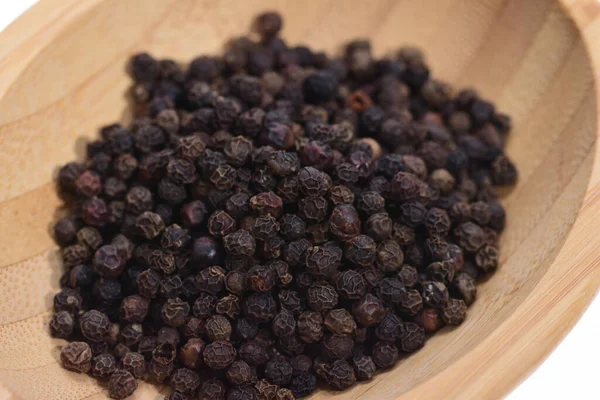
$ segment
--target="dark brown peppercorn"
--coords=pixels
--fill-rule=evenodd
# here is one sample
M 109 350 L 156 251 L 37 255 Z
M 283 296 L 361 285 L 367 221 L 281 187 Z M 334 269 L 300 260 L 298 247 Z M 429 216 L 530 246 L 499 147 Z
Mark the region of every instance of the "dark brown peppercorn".
M 423 300 L 426 304 L 432 307 L 437 308 L 441 308 L 447 303 L 448 299 L 448 292 L 447 288 L 444 284 L 440 282 L 431 281 L 427 281 L 422 283 L 422 287 L 421 292 Z
M 201 200 L 197 200 L 184 204 L 181 209 L 181 217 L 182 225 L 188 229 L 192 229 L 199 228 L 202 223 L 203 222 L 207 212 L 205 204 Z
M 499 258 L 498 250 L 495 246 L 485 245 L 476 252 L 475 258 L 475 264 L 484 272 L 488 272 L 496 268 L 498 264 L 498 256 Z
M 305 355 L 299 355 L 292 358 L 290 363 L 292 367 L 292 376 L 297 376 L 303 373 L 311 372 L 312 366 L 312 360 L 309 356 Z
M 409 353 L 413 352 L 419 349 L 424 345 L 425 341 L 425 333 L 422 327 L 421 327 L 415 323 L 408 322 L 410 323 L 405 323 L 404 329 L 402 333 L 399 341 L 400 347 L 404 352 Z
M 376 263 L 378 268 L 384 272 L 393 272 L 397 271 L 402 267 L 404 260 L 404 254 L 399 244 L 392 240 L 384 240 L 377 246 L 376 255 Z
M 80 318 L 80 329 L 85 338 L 92 342 L 100 342 L 106 339 L 110 330 L 110 321 L 106 315 L 96 310 L 90 310 L 82 315 Z
M 433 280 L 447 283 L 452 281 L 454 277 L 455 269 L 453 264 L 447 261 L 437 261 L 428 265 L 426 269 L 427 275 Z
M 227 380 L 232 384 L 237 386 L 251 383 L 252 380 L 255 373 L 249 365 L 244 361 L 239 360 L 232 363 L 227 372 L 226 375 Z
M 461 272 L 456 275 L 454 279 L 453 284 L 456 289 L 460 294 L 460 295 L 465 302 L 467 306 L 471 305 L 474 301 L 476 296 L 477 291 L 475 279 L 469 274 L 464 272 Z
M 65 311 L 59 311 L 54 314 L 50 322 L 50 330 L 53 337 L 66 339 L 70 337 L 73 333 L 74 327 L 74 321 L 73 317 L 69 312 Z
M 457 325 L 461 324 L 464 320 L 466 316 L 467 307 L 466 303 L 462 300 L 454 299 L 449 299 L 446 305 L 442 308 L 441 315 L 442 320 L 446 323 L 450 325 Z
M 259 15 L 256 20 L 256 26 L 258 31 L 263 38 L 270 38 L 276 36 L 282 28 L 283 22 L 281 15 L 276 12 L 266 12 Z
M 196 390 L 200 385 L 200 378 L 197 373 L 189 369 L 185 368 L 181 368 L 176 370 L 175 370 L 170 380 L 170 386 L 176 391 L 182 393 L 186 395 L 191 395 L 195 394 Z
M 282 360 L 271 360 L 266 363 L 265 372 L 265 378 L 269 381 L 277 385 L 284 386 L 288 385 L 292 378 L 293 371 L 291 366 L 289 362 Z
M 360 219 L 356 210 L 351 204 L 340 204 L 335 207 L 332 212 L 329 221 L 329 227 L 333 235 L 341 240 L 346 241 L 351 239 L 360 233 L 361 226 Z
M 351 357 L 354 347 L 354 343 L 351 337 L 347 335 L 325 335 L 321 344 L 321 355 L 324 360 L 331 361 L 342 359 L 347 359 Z
M 471 222 L 465 222 L 457 227 L 454 232 L 458 239 L 458 243 L 460 247 L 464 249 L 466 252 L 473 253 L 477 252 L 484 244 L 485 239 L 485 235 L 483 229 L 479 226 Z
M 213 314 L 216 306 L 217 298 L 213 295 L 203 292 L 198 297 L 195 301 L 192 309 L 193 313 L 196 317 L 204 319 L 207 318 Z
M 318 223 L 324 220 L 327 215 L 328 209 L 328 203 L 326 199 L 322 197 L 318 196 L 319 197 L 307 197 L 300 199 L 299 204 L 298 202 L 299 215 L 309 223 Z
M 164 222 L 161 217 L 157 214 L 152 212 L 147 211 L 140 214 L 136 219 L 135 226 L 140 235 L 147 239 L 152 239 L 156 237 L 161 234 L 165 227 Z
M 225 279 L 225 286 L 228 291 L 233 294 L 238 296 L 242 296 L 246 292 L 247 286 L 246 281 L 247 283 L 247 278 L 245 273 L 239 270 L 235 270 L 228 273 Z
M 370 356 L 357 356 L 359 357 L 354 357 L 352 361 L 356 374 L 358 380 L 370 380 L 375 375 L 377 367 Z
M 292 313 L 286 310 L 283 310 L 275 316 L 272 322 L 272 330 L 275 335 L 279 337 L 289 336 L 294 334 L 296 327 L 296 322 Z
M 232 233 L 236 230 L 236 223 L 234 219 L 228 214 L 224 211 L 218 210 L 212 214 L 208 220 L 208 229 L 210 234 L 217 237 L 223 237 Z
M 136 280 L 138 289 L 140 294 L 148 298 L 152 298 L 156 296 L 159 286 L 161 277 L 159 273 L 151 268 L 140 273 Z
M 241 344 L 238 349 L 240 358 L 249 364 L 253 366 L 258 366 L 263 364 L 268 361 L 269 357 L 267 350 L 263 344 L 256 340 L 248 340 Z
M 91 369 L 92 357 L 92 352 L 89 345 L 84 342 L 72 342 L 62 347 L 60 356 L 63 367 L 68 370 L 80 373 L 86 373 Z
M 269 382 L 265 379 L 261 379 L 254 385 L 260 400 L 275 400 L 279 387 Z
M 149 307 L 149 300 L 144 297 L 137 295 L 133 295 L 125 298 L 122 302 L 120 308 L 120 317 L 121 321 L 132 323 L 141 323 L 144 319 L 148 313 Z
M 90 250 L 94 251 L 98 249 L 103 243 L 103 239 L 101 233 L 96 229 L 92 227 L 84 227 L 77 232 L 76 237 L 78 243 L 87 246 Z
M 206 335 L 210 341 L 229 341 L 231 337 L 232 329 L 231 324 L 228 319 L 220 315 L 215 315 L 210 317 L 206 320 L 205 329 Z
M 94 255 L 93 261 L 93 265 L 95 272 L 102 276 L 109 277 L 117 277 L 122 273 L 125 266 L 124 261 L 115 245 L 106 245 L 99 248 Z
M 258 324 L 249 319 L 245 318 L 239 318 L 236 322 L 235 328 L 235 332 L 238 337 L 244 340 L 253 339 L 257 335 L 258 331 Z
M 365 233 L 376 241 L 379 242 L 386 239 L 391 235 L 393 223 L 392 220 L 387 213 L 377 213 L 371 215 L 367 220 L 364 229 Z
M 392 367 L 396 362 L 398 358 L 398 350 L 396 346 L 391 342 L 379 341 L 374 344 L 372 352 L 373 352 L 372 358 L 375 364 L 380 368 L 384 369 Z
M 295 400 L 296 398 L 291 390 L 286 388 L 281 388 L 277 391 L 275 399 L 278 400 Z
M 255 388 L 249 385 L 242 385 L 234 388 L 230 388 L 227 393 L 227 400 L 257 400 L 258 398 L 257 393 Z
M 203 358 L 206 365 L 211 368 L 219 370 L 228 367 L 234 360 L 236 356 L 236 351 L 232 344 L 228 342 L 220 341 L 216 341 L 206 346 L 206 347 L 203 353 Z
M 71 314 L 75 314 L 81 310 L 83 306 L 83 300 L 78 290 L 73 289 L 69 288 L 65 288 L 60 292 L 55 295 L 53 301 L 54 311 L 57 313 L 64 311 L 66 311 Z
M 266 240 L 273 237 L 279 232 L 280 226 L 276 219 L 269 214 L 265 216 L 258 217 L 253 220 L 252 227 L 252 233 L 255 238 L 261 240 Z
M 307 343 L 312 343 L 320 341 L 323 335 L 323 319 L 320 313 L 311 311 L 307 311 L 300 314 L 298 318 L 297 325 L 297 332 L 301 340 Z
M 397 306 L 399 312 L 406 315 L 413 316 L 417 314 L 423 307 L 423 299 L 420 293 L 415 289 L 406 289 L 403 293 Z
M 370 265 L 375 261 L 376 253 L 376 245 L 373 239 L 366 235 L 358 235 L 346 242 L 344 252 L 345 259 L 357 266 L 365 267 Z
M 143 328 L 141 324 L 130 324 L 124 326 L 120 331 L 120 339 L 124 344 L 128 346 L 132 346 L 138 343 L 141 339 L 143 335 Z
M 122 358 L 121 362 L 124 370 L 129 372 L 136 378 L 142 378 L 146 372 L 146 363 L 144 357 L 139 353 L 133 352 L 129 352 Z
M 187 316 L 189 315 L 190 308 L 189 304 L 178 298 L 173 299 L 168 299 L 164 304 L 161 310 L 162 321 L 166 324 L 170 326 L 177 327 L 183 325 Z
M 252 256 L 256 248 L 256 241 L 248 231 L 241 229 L 224 237 L 224 243 L 227 251 L 231 254 L 235 256 Z
M 346 204 L 350 204 L 354 203 L 354 193 L 347 187 L 342 185 L 332 186 L 329 192 L 330 194 L 330 198 L 331 202 L 335 205 Z
M 339 390 L 343 390 L 353 385 L 356 381 L 356 376 L 353 368 L 347 361 L 342 359 L 343 360 L 336 360 L 329 364 L 324 364 L 317 372 L 324 381 L 334 389 Z
M 336 335 L 348 335 L 354 332 L 356 328 L 356 323 L 353 317 L 347 310 L 343 309 L 335 309 L 328 312 L 325 317 L 324 322 L 325 327 L 331 332 Z
M 109 380 L 108 385 L 109 396 L 114 399 L 123 399 L 131 395 L 137 388 L 137 382 L 133 375 L 129 372 L 125 370 L 116 370 L 111 376 Z
M 300 398 L 308 396 L 315 390 L 316 386 L 316 378 L 313 374 L 309 373 L 301 373 L 293 378 L 289 386 L 293 393 L 296 398 Z
M 338 299 L 338 295 L 334 287 L 330 285 L 326 284 L 317 284 L 308 288 L 306 295 L 307 305 L 312 309 L 319 312 L 323 312 L 329 310 L 333 308 L 337 305 Z
M 279 301 L 282 307 L 295 314 L 300 313 L 304 308 L 304 300 L 300 296 L 298 292 L 289 290 L 281 290 L 278 296 Z
M 146 188 L 142 186 L 135 186 L 127 192 L 126 197 L 125 195 L 126 209 L 127 211 L 135 215 L 141 214 L 142 212 L 151 210 L 153 206 L 153 197 L 151 192 Z
M 514 185 L 516 182 L 518 177 L 518 173 L 516 168 L 512 162 L 504 155 L 499 155 L 494 161 L 492 165 L 492 177 L 495 184 L 504 186 L 509 185 Z
M 54 236 L 58 244 L 62 246 L 66 246 L 72 243 L 78 236 L 78 230 L 81 224 L 79 220 L 74 216 L 68 216 L 63 218 L 56 223 L 54 227 Z
M 384 278 L 378 283 L 377 288 L 377 293 L 382 300 L 387 303 L 391 306 L 397 305 L 401 300 L 406 291 L 406 290 L 402 283 L 398 279 L 392 278 Z
M 380 299 L 368 293 L 363 298 L 353 303 L 352 312 L 359 325 L 366 327 L 371 327 L 381 322 L 386 314 L 383 304 Z
M 270 292 L 259 292 L 251 295 L 244 301 L 244 311 L 246 316 L 258 322 L 267 322 L 271 320 L 275 317 L 277 310 L 277 305 Z
M 201 386 L 199 390 L 198 395 L 199 400 L 223 400 L 225 397 L 226 388 L 222 381 L 213 378 L 204 382 Z
M 112 355 L 108 354 L 100 354 L 92 359 L 91 375 L 100 380 L 105 380 L 109 378 L 113 373 L 116 369 L 116 360 Z
M 432 333 L 438 331 L 443 325 L 442 321 L 440 317 L 437 309 L 430 308 L 426 308 L 421 310 L 416 316 L 414 320 L 416 323 L 423 327 L 424 331 L 428 333 Z
M 346 270 L 338 275 L 336 282 L 337 291 L 341 297 L 351 300 L 356 300 L 361 298 L 365 294 L 367 287 L 364 278 L 357 272 L 353 270 Z
M 95 282 L 92 288 L 92 293 L 100 305 L 106 306 L 110 305 L 117 304 L 122 297 L 122 289 L 121 285 L 119 281 L 108 279 L 100 279 Z
M 190 338 L 182 347 L 179 353 L 179 358 L 183 365 L 191 369 L 196 369 L 202 365 L 203 360 L 202 355 L 206 345 L 201 338 Z
M 334 275 L 341 261 L 341 254 L 322 246 L 312 246 L 306 252 L 306 271 L 317 278 L 327 278 Z

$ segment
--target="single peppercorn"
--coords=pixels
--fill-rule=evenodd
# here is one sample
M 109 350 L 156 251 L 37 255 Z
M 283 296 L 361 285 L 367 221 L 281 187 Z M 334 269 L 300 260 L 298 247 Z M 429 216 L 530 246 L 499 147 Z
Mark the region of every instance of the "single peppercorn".
M 91 369 L 92 357 L 92 352 L 89 345 L 84 342 L 72 342 L 62 347 L 60 356 L 63 367 L 68 370 L 80 373 L 86 373 Z
M 183 325 L 187 316 L 189 315 L 190 308 L 189 304 L 185 302 L 179 298 L 175 298 L 166 300 L 161 310 L 161 315 L 162 321 L 166 324 L 170 326 L 177 327 Z
M 50 322 L 50 330 L 53 337 L 60 338 L 68 339 L 73 334 L 74 328 L 74 319 L 72 315 L 67 311 L 59 311 L 54 314 Z
M 79 319 L 81 332 L 85 338 L 92 342 L 100 342 L 106 339 L 110 330 L 110 321 L 107 315 L 96 310 L 91 310 L 84 313 Z
M 352 300 L 356 300 L 361 298 L 365 293 L 367 289 L 366 283 L 363 277 L 357 272 L 353 270 L 346 270 L 339 274 L 336 280 L 336 287 L 339 295 L 346 299 Z
M 120 317 L 121 321 L 132 323 L 141 323 L 144 319 L 148 313 L 149 307 L 149 300 L 139 295 L 134 295 L 124 298 L 120 307 Z
M 113 373 L 116 369 L 116 360 L 112 355 L 108 354 L 100 354 L 92 359 L 92 364 L 90 372 L 92 376 L 96 378 L 101 380 L 105 380 L 109 378 Z
M 136 378 L 142 378 L 146 372 L 146 362 L 144 358 L 140 353 L 134 352 L 129 352 L 122 358 L 121 362 L 123 369 L 129 372 Z
M 267 350 L 263 344 L 256 340 L 249 340 L 244 342 L 239 346 L 238 350 L 240 358 L 249 364 L 253 366 L 258 366 L 263 364 L 268 361 L 269 357 Z
M 383 304 L 380 299 L 371 294 L 367 293 L 363 298 L 355 302 L 352 307 L 352 313 L 359 324 L 365 327 L 369 327 L 377 324 L 381 322 L 386 314 Z
M 258 322 L 267 322 L 273 319 L 277 311 L 277 305 L 270 292 L 256 292 L 247 297 L 244 303 L 244 312 L 246 316 Z
M 196 391 L 200 384 L 200 378 L 197 373 L 187 368 L 180 368 L 175 370 L 173 374 L 170 379 L 170 386 L 176 391 L 183 394 L 188 395 L 193 395 Z
M 133 375 L 129 372 L 125 370 L 116 370 L 110 377 L 108 385 L 109 396 L 114 399 L 123 399 L 131 395 L 137 388 L 137 382 Z
M 306 372 L 307 373 L 302 373 L 294 377 L 290 383 L 290 389 L 293 393 L 296 398 L 300 398 L 309 396 L 315 390 L 317 382 L 316 383 L 316 378 L 313 374 Z
M 356 266 L 363 267 L 370 265 L 375 261 L 376 255 L 376 245 L 374 240 L 370 237 L 366 235 L 358 235 L 346 242 L 344 252 L 344 258 Z
M 62 311 L 66 311 L 72 314 L 75 314 L 81 310 L 83 306 L 83 300 L 78 290 L 73 289 L 69 288 L 65 288 L 54 296 L 53 303 L 54 310 L 57 314 Z

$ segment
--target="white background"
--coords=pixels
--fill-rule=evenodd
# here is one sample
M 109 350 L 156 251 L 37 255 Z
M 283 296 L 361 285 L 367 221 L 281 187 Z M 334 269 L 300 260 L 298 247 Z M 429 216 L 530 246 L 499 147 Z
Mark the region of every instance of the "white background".
M 598 361 L 600 357 L 600 298 L 596 299 L 573 330 L 567 337 L 540 367 L 524 382 L 511 393 L 506 399 L 510 400 L 553 399 L 577 398 L 588 399 L 600 399 L 600 370 Z M 37 0 L 24 0 L 16 1 L 0 0 L 0 25 L 1 31 Z

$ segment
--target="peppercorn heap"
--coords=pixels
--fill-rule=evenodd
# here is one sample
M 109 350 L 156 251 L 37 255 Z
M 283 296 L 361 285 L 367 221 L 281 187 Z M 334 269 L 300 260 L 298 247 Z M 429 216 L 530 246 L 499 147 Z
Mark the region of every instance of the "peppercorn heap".
M 277 13 L 265 13 L 256 20 L 261 39 L 258 44 L 247 38 L 235 39 L 221 58 L 203 56 L 193 60 L 185 72 L 173 60 L 156 60 L 148 54 L 136 54 L 131 61 L 136 118 L 128 128 L 115 123 L 100 130 L 102 139 L 89 144 L 86 162 L 66 164 L 59 173 L 59 187 L 73 213 L 59 221 L 54 229 L 67 271 L 61 281 L 63 290 L 55 296 L 51 334 L 73 341 L 62 349 L 61 360 L 65 368 L 108 381 L 109 396 L 120 400 L 135 391 L 138 378 L 169 384 L 174 391 L 167 399 L 290 399 L 311 395 L 319 380 L 340 391 L 395 364 L 399 358 L 424 346 L 427 334 L 462 322 L 475 297 L 477 276 L 494 270 L 498 263 L 498 238 L 506 218 L 492 185 L 512 185 L 517 171 L 502 151 L 511 121 L 471 89 L 454 93 L 450 86 L 431 77 L 420 50 L 401 48 L 396 58 L 374 60 L 368 41 L 351 42 L 342 58 L 334 59 L 303 46 L 289 47 L 278 36 L 283 21 Z

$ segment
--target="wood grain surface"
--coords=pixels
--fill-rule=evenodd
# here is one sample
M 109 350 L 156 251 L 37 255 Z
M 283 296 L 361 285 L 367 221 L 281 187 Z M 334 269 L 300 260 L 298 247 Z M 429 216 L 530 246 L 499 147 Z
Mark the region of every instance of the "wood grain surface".
M 600 287 L 600 154 L 595 147 L 598 134 L 598 92 L 596 84 L 600 62 L 600 10 L 594 1 L 506 0 L 342 0 L 43 0 L 0 34 L 0 273 L 0 382 L 11 399 L 41 400 L 106 399 L 105 391 L 91 378 L 64 371 L 57 363 L 60 340 L 50 339 L 46 329 L 52 300 L 62 268 L 48 228 L 61 212 L 51 179 L 59 165 L 82 156 L 85 141 L 94 137 L 101 124 L 128 119 L 126 93 L 129 82 L 124 66 L 128 56 L 141 49 L 186 62 L 195 54 L 219 52 L 227 38 L 245 33 L 254 14 L 265 9 L 278 9 L 286 17 L 285 38 L 290 43 L 303 43 L 336 53 L 344 42 L 357 37 L 370 37 L 378 54 L 387 54 L 405 43 L 424 47 L 435 75 L 459 86 L 473 86 L 514 117 L 515 127 L 507 147 L 521 173 L 517 187 L 503 199 L 508 211 L 508 225 L 502 239 L 502 264 L 497 273 L 480 287 L 480 294 L 462 327 L 444 330 L 429 341 L 423 350 L 403 360 L 396 368 L 342 393 L 318 392 L 314 399 L 494 399 L 502 397 L 539 364 L 571 329 Z M 133 399 L 162 399 L 164 388 L 143 384 Z

